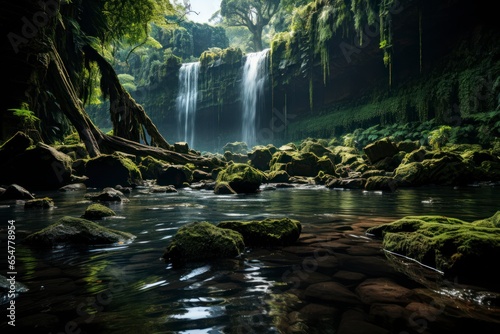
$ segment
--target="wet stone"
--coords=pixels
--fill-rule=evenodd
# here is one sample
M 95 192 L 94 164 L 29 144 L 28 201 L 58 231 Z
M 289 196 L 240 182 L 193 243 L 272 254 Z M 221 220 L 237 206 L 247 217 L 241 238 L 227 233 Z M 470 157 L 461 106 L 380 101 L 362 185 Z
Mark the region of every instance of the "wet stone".
M 362 245 L 358 246 L 353 246 L 346 249 L 346 253 L 351 255 L 362 256 L 376 256 L 381 255 L 383 254 L 383 250 L 381 249 L 379 245 L 375 246 L 365 245 Z
M 347 271 L 345 270 L 340 270 L 333 275 L 334 280 L 346 285 L 350 286 L 351 285 L 355 285 L 359 283 L 365 279 L 367 277 L 363 273 Z
M 308 299 L 313 300 L 319 300 L 325 302 L 336 302 L 348 304 L 356 304 L 360 303 L 359 297 L 345 286 L 335 282 L 323 282 L 310 285 L 306 290 L 306 295 Z
M 393 267 L 389 265 L 385 259 L 381 257 L 367 256 L 357 256 L 342 254 L 335 254 L 340 262 L 342 269 L 350 271 L 361 272 L 371 277 L 389 277 L 400 276 Z
M 398 332 L 398 330 L 401 330 L 408 326 L 408 321 L 410 314 L 405 308 L 399 305 L 393 304 L 385 304 L 377 303 L 371 305 L 369 313 L 371 319 L 375 322 L 381 326 L 385 328 L 390 328 L 394 332 Z
M 326 317 L 330 317 L 334 318 L 338 317 L 340 312 L 338 308 L 328 305 L 316 303 L 310 303 L 305 306 L 299 311 L 302 316 L 308 319 L 321 319 Z
M 347 310 L 343 315 L 336 333 L 339 334 L 364 334 L 368 333 L 373 334 L 389 334 L 390 332 L 388 330 L 371 323 L 366 320 L 367 316 L 363 312 L 356 310 Z
M 356 292 L 364 304 L 383 303 L 389 303 L 406 305 L 411 301 L 410 299 L 413 295 L 413 291 L 396 283 L 389 279 L 385 278 L 375 278 L 373 279 L 367 279 L 356 288 Z
M 330 280 L 330 276 L 317 272 L 309 272 L 301 270 L 302 271 L 295 271 L 283 278 L 284 282 L 295 285 L 296 287 L 300 287 L 305 288 L 312 284 L 323 282 L 326 282 Z

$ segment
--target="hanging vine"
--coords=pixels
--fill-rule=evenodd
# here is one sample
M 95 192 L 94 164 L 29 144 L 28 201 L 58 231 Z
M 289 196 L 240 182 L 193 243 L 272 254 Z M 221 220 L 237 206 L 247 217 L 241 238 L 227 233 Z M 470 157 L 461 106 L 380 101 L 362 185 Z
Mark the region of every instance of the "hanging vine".
M 379 46 L 383 51 L 383 60 L 385 65 L 389 70 L 389 86 L 393 85 L 392 84 L 392 62 L 393 42 L 392 19 L 390 9 L 394 6 L 395 0 L 381 0 L 379 11 L 380 27 L 380 42 Z

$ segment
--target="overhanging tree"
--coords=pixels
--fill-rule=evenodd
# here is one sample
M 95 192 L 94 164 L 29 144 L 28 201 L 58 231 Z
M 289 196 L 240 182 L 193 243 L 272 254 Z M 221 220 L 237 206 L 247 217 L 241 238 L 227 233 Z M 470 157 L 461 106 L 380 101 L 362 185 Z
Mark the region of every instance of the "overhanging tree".
M 267 25 L 278 10 L 280 4 L 280 0 L 222 0 L 220 13 L 221 15 L 229 26 L 237 26 L 246 27 L 251 33 L 255 51 L 259 51 L 263 50 L 262 36 L 263 28 Z
M 69 2 L 63 0 L 19 1 L 6 3 L 2 15 L 2 29 L 8 38 L 3 40 L 6 59 L 3 65 L 11 93 L 1 109 L 16 108 L 21 104 L 28 105 L 43 122 L 52 114 L 60 114 L 65 116 L 77 131 L 91 157 L 117 150 L 142 155 L 146 154 L 179 163 L 192 162 L 198 165 L 207 163 L 206 158 L 176 153 L 160 134 L 141 106 L 136 103 L 120 83 L 116 74 L 105 55 L 109 54 L 111 46 L 119 43 L 140 44 L 148 41 L 150 24 L 166 25 L 165 16 L 172 13 L 174 9 L 168 0 L 76 0 Z M 101 88 L 105 96 L 110 97 L 110 110 L 115 136 L 106 135 L 94 125 L 85 111 L 85 102 L 91 90 L 92 73 L 96 73 L 96 68 L 101 80 Z M 151 146 L 146 145 L 146 131 L 151 139 Z M 44 131 L 47 125 L 41 124 Z

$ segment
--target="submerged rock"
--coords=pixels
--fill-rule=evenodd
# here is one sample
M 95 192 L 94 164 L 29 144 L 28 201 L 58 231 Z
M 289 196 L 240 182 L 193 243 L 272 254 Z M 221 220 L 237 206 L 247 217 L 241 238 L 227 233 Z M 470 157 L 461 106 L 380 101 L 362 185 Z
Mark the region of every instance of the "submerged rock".
M 189 262 L 209 259 L 226 258 L 235 257 L 242 253 L 245 247 L 242 235 L 235 231 L 219 227 L 207 222 L 194 222 L 181 227 L 174 236 L 164 253 L 162 257 L 165 261 L 177 267 Z
M 216 226 L 223 228 L 234 230 L 242 234 L 246 245 L 249 246 L 283 246 L 293 244 L 299 238 L 301 231 L 301 225 L 299 221 L 287 218 L 277 219 L 269 218 L 261 221 L 229 221 L 221 222 Z
M 29 235 L 23 240 L 27 244 L 37 246 L 50 247 L 60 245 L 95 245 L 106 244 L 125 243 L 133 240 L 135 236 L 129 233 L 107 228 L 85 219 L 65 216 L 58 221 L 39 231 Z

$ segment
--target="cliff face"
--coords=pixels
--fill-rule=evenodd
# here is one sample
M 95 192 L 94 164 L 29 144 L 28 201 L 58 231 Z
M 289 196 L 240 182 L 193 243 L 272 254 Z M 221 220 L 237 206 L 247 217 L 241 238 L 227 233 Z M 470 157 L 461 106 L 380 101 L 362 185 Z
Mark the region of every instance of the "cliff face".
M 308 137 L 329 137 L 369 126 L 436 119 L 439 123 L 459 125 L 463 116 L 497 109 L 499 103 L 500 89 L 500 43 L 497 38 L 500 28 L 491 17 L 492 11 L 484 6 L 461 0 L 441 2 L 401 0 L 389 2 L 386 12 L 370 24 L 366 22 L 357 29 L 352 28 L 353 17 L 335 29 L 340 9 L 333 9 L 329 1 L 315 1 L 301 12 L 303 22 L 296 23 L 295 31 L 278 34 L 272 42 L 269 60 L 269 79 L 266 85 L 265 102 L 258 111 L 257 138 L 262 145 L 271 142 L 279 144 Z M 239 50 L 230 48 L 217 51 L 205 51 L 200 58 L 201 64 L 195 130 L 198 140 L 194 148 L 201 150 L 218 150 L 227 142 L 241 140 L 242 124 L 242 68 L 246 58 Z M 146 95 L 139 99 L 168 140 L 179 140 L 176 104 L 178 77 L 173 67 L 159 78 L 157 84 Z M 330 115 L 327 122 L 319 119 L 325 115 Z M 313 119 L 313 126 L 304 121 Z
M 499 88 L 497 80 L 500 76 L 498 26 L 490 16 L 491 10 L 468 1 L 456 1 L 436 2 L 422 1 L 395 1 L 387 10 L 389 14 L 372 24 L 366 23 L 362 28 L 363 35 L 352 33 L 352 29 L 337 29 L 326 42 L 320 38 L 326 25 L 322 20 L 335 20 L 335 15 L 328 19 L 328 6 L 315 5 L 307 11 L 313 31 L 302 30 L 292 35 L 288 34 L 274 40 L 272 48 L 272 63 L 274 90 L 274 107 L 280 110 L 288 109 L 289 115 L 296 116 L 287 139 L 310 136 L 328 136 L 380 123 L 385 124 L 396 122 L 424 121 L 434 118 L 441 122 L 450 123 L 467 114 L 494 110 L 498 105 Z M 306 129 L 299 123 L 303 119 L 331 113 L 337 114 L 334 124 L 325 124 L 322 128 Z M 389 31 L 385 24 L 389 19 L 391 23 Z

